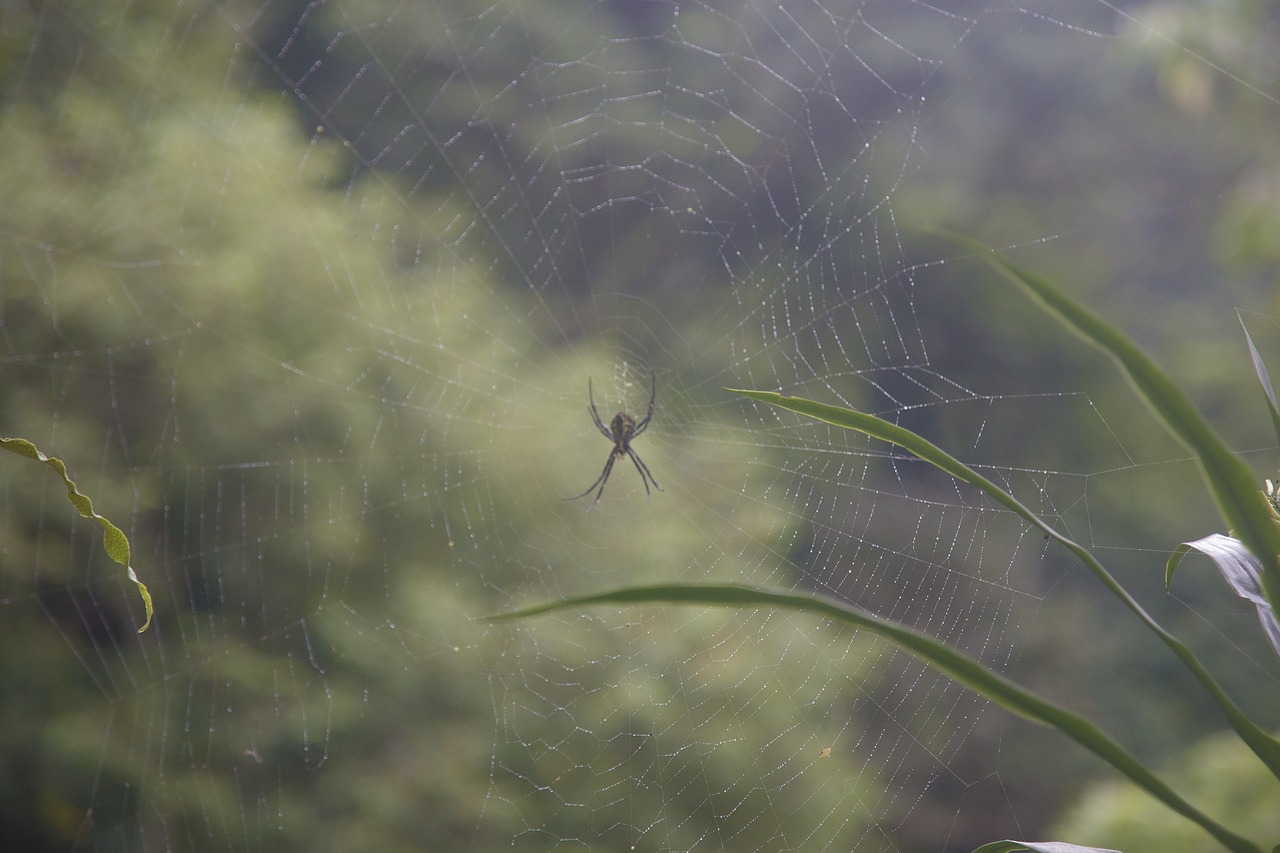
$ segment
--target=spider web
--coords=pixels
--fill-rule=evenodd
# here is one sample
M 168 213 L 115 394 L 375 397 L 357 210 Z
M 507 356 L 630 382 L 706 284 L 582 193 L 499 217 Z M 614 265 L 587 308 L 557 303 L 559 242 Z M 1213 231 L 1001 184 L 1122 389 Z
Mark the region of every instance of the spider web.
M 962 220 L 976 191 L 996 210 L 973 229 L 1023 248 L 1054 237 L 1035 259 L 1150 256 L 1138 277 L 1157 282 L 1188 262 L 1128 213 L 1100 228 L 1071 203 L 1049 204 L 1043 169 L 1079 168 L 1094 186 L 1155 180 L 1101 139 L 1094 148 L 1043 142 L 1068 121 L 1053 103 L 1042 127 L 1011 139 L 1000 171 L 976 169 L 976 139 L 1006 99 L 1092 86 L 1140 56 L 1148 31 L 1106 3 L 868 3 L 154 2 L 22 6 L 7 23 L 2 312 L 5 430 L 63 458 L 100 511 L 130 533 L 135 568 L 157 599 L 155 627 L 136 637 L 141 605 L 46 475 L 7 460 L 3 589 L 8 838 L 34 849 L 418 849 L 857 850 L 948 849 L 1041 831 L 1068 782 L 1096 769 L 875 637 L 786 612 L 692 608 L 593 608 L 503 625 L 479 618 L 529 603 L 639 582 L 730 582 L 831 596 L 920 629 L 1021 680 L 1069 695 L 1086 680 L 1037 668 L 1079 621 L 1074 567 L 1005 512 L 892 447 L 741 401 L 723 388 L 778 390 L 870 411 L 922 432 L 1086 543 L 1135 558 L 1133 578 L 1148 577 L 1174 539 L 1134 526 L 1133 493 L 1160 510 L 1193 469 L 1111 385 L 1079 391 L 1098 362 L 915 225 Z M 565 500 L 598 476 L 611 451 L 587 412 L 589 386 L 606 427 L 617 411 L 640 417 L 656 384 L 655 415 L 633 446 L 663 487 L 649 496 L 629 461 L 618 459 L 598 503 Z M 1161 102 L 1142 82 L 1097 87 L 1087 106 L 1114 114 Z M 1065 767 L 1049 794 L 1026 795 L 1047 748 Z M 1208 214 L 1184 196 L 1155 198 L 1188 231 Z M 1206 506 L 1167 511 L 1212 526 Z

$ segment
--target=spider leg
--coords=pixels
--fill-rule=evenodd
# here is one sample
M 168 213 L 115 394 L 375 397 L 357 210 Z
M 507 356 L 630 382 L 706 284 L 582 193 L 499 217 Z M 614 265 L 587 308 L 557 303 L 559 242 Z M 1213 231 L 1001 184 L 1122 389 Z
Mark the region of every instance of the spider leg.
M 611 432 L 607 429 L 598 413 L 597 409 L 594 403 L 591 379 L 589 377 L 589 388 L 590 412 L 597 427 L 602 434 L 612 442 L 614 438 Z
M 625 451 L 631 459 L 642 476 L 642 482 L 645 484 L 647 500 L 651 493 L 649 487 L 650 482 L 660 491 L 664 491 L 647 467 L 636 453 L 628 446 Z
M 646 416 L 636 426 L 632 436 L 633 437 L 640 434 L 647 426 L 652 417 L 654 410 L 656 398 L 656 372 L 652 374 L 652 384 L 651 397 Z
M 611 451 L 601 474 L 583 493 L 567 498 L 563 500 L 574 500 L 582 498 L 589 494 L 599 486 L 599 490 L 595 498 L 592 503 L 592 507 L 599 501 L 617 455 Z

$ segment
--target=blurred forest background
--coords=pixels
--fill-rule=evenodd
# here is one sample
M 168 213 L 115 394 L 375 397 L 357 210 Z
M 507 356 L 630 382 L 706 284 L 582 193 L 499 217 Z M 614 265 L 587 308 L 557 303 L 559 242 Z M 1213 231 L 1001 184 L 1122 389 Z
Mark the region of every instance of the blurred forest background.
M 717 579 L 822 591 L 926 629 L 1096 720 L 1145 759 L 1175 769 L 1203 755 L 1178 783 L 1274 843 L 1276 809 L 1242 762 L 1213 737 L 1224 725 L 1175 664 L 1072 564 L 978 498 L 870 444 L 740 405 L 722 386 L 801 392 L 892 416 L 999 479 L 1088 544 L 1156 615 L 1197 650 L 1260 723 L 1280 726 L 1277 671 L 1248 607 L 1190 562 L 1168 597 L 1160 570 L 1175 544 L 1219 529 L 1186 455 L 1162 434 L 1107 364 L 924 227 L 940 224 L 1008 250 L 1136 335 L 1265 478 L 1277 470 L 1276 447 L 1234 312 L 1238 307 L 1265 356 L 1280 365 L 1280 13 L 1262 1 L 798 4 L 542 1 L 9 2 L 0 16 L 0 429 L 64 459 L 81 490 L 132 539 L 135 569 L 156 596 L 156 625 L 143 635 L 138 597 L 46 469 L 7 457 L 0 495 L 0 846 L 16 850 L 625 850 L 965 850 L 998 837 L 1048 837 L 1136 849 L 1204 849 L 1197 832 L 1114 793 L 1108 771 L 1054 735 L 1009 718 L 868 638 L 776 614 L 635 610 L 491 626 L 475 618 L 546 598 L 638 581 Z M 563 501 L 597 476 L 610 448 L 587 415 L 588 378 L 602 417 L 643 411 L 656 375 L 656 416 L 636 446 L 665 490 L 646 502 L 633 468 L 619 461 L 599 506 Z

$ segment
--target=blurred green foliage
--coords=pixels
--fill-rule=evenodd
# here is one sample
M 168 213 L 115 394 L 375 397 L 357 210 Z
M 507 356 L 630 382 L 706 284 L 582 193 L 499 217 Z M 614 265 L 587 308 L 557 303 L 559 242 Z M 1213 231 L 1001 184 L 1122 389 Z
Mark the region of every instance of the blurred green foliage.
M 776 632 L 756 641 L 748 628 L 713 617 L 673 627 L 661 613 L 610 633 L 570 623 L 538 637 L 476 627 L 468 618 L 495 610 L 526 576 L 521 566 L 494 564 L 504 541 L 537 548 L 549 564 L 571 564 L 564 538 L 543 535 L 544 513 L 604 459 L 606 444 L 566 468 L 590 422 L 552 410 L 523 375 L 565 370 L 534 359 L 533 297 L 472 258 L 496 235 L 467 227 L 475 212 L 453 183 L 410 190 L 360 164 L 347 146 L 318 130 L 308 143 L 289 108 L 248 90 L 228 99 L 222 87 L 231 32 L 212 26 L 178 43 L 138 6 L 136 19 L 86 29 L 80 42 L 36 59 L 54 68 L 106 68 L 43 90 L 13 68 L 0 133 L 3 195 L 6 431 L 34 435 L 78 462 L 110 508 L 127 519 L 158 601 L 155 634 L 131 640 L 135 601 L 97 571 L 92 552 L 70 554 L 58 543 L 74 539 L 46 500 L 23 500 L 21 483 L 6 491 L 6 635 L 0 677 L 29 703 L 5 702 L 5 838 L 30 849 L 489 849 L 532 834 L 622 849 L 642 830 L 691 846 L 714 820 L 725 838 L 799 833 L 844 847 L 864 831 L 858 801 L 873 795 L 817 756 L 848 724 L 839 710 L 863 685 L 822 686 L 833 705 L 802 725 L 779 716 L 777 672 L 812 670 L 817 649 Z M 619 572 L 651 572 L 698 543 L 670 516 L 644 520 L 624 550 L 582 525 L 578 542 Z M 794 518 L 762 511 L 717 534 L 722 553 L 757 564 Z M 533 701 L 503 684 L 547 677 L 538 704 L 503 722 L 507 704 Z M 742 469 L 747 457 L 730 447 L 705 452 L 697 464 Z M 766 775 L 793 775 L 790 805 L 778 809 Z M 587 672 L 557 671 L 588 645 L 596 662 Z M 662 813 L 664 826 L 636 829 L 633 815 Z M 586 373 L 563 377 L 585 405 Z M 613 686 L 583 699 L 581 682 Z M 605 723 L 583 731 L 574 714 Z M 704 495 L 710 513 L 729 496 Z M 654 652 L 646 636 L 670 638 Z M 697 761 L 672 760 L 697 747 Z

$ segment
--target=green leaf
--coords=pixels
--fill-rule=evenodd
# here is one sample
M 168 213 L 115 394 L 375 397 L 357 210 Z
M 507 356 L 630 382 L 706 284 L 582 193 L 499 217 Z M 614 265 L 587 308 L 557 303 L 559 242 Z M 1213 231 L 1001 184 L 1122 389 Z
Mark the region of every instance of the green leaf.
M 1172 583 L 1173 574 L 1182 559 L 1191 548 L 1208 556 L 1218 569 L 1223 578 L 1238 596 L 1247 600 L 1255 606 L 1260 623 L 1274 652 L 1280 657 L 1280 623 L 1269 603 L 1262 595 L 1260 587 L 1260 562 L 1238 539 L 1220 534 L 1212 534 L 1198 540 L 1181 543 L 1171 556 L 1166 566 L 1166 587 Z
M 1259 853 L 1259 848 L 1246 839 L 1235 834 L 1192 806 L 1087 719 L 1044 699 L 971 658 L 929 636 L 857 608 L 812 596 L 765 590 L 740 585 L 694 584 L 670 584 L 629 587 L 536 605 L 491 617 L 491 621 L 509 621 L 567 609 L 593 605 L 674 604 L 731 607 L 772 607 L 790 609 L 867 630 L 884 637 L 958 682 L 1015 713 L 1038 723 L 1057 729 L 1108 763 L 1174 811 L 1195 822 L 1230 850 L 1252 853 Z
M 986 255 L 990 263 L 1009 280 L 1021 288 L 1065 326 L 1112 357 L 1139 394 L 1168 430 L 1196 455 L 1204 479 L 1227 526 L 1262 562 L 1262 587 L 1273 608 L 1280 606 L 1280 530 L 1258 488 L 1259 477 L 1222 442 L 1193 406 L 1157 365 L 1128 337 L 1042 277 L 1018 268 L 993 253 Z
M 737 389 L 724 389 L 734 393 L 840 427 L 853 430 L 901 447 L 922 460 L 932 464 L 954 477 L 976 487 L 1045 533 L 1069 546 L 1073 544 L 1003 489 L 917 434 L 881 418 L 854 410 L 772 392 Z
M 1087 549 L 1063 535 L 997 485 L 915 433 L 874 416 L 839 407 L 770 392 L 728 389 L 735 393 L 841 427 L 851 429 L 902 447 L 919 458 L 976 487 L 1070 550 L 1114 595 L 1172 650 L 1218 704 L 1235 730 L 1276 776 L 1280 779 L 1280 741 L 1254 723 L 1229 697 L 1186 645 L 1161 627 L 1092 555 Z
M 1021 851 L 1031 851 L 1035 853 L 1121 853 L 1113 849 L 1084 846 L 1061 842 L 1034 842 L 1005 840 L 986 844 L 974 850 L 973 853 L 1017 853 Z
M 1166 564 L 1165 577 L 1166 591 L 1171 590 L 1174 577 L 1177 569 L 1185 557 L 1192 549 L 1188 543 L 1180 543 L 1174 550 L 1171 555 Z
M 1270 381 L 1268 371 L 1245 326 L 1241 315 L 1237 310 L 1237 317 L 1243 330 L 1257 377 L 1267 399 L 1270 414 L 1278 441 L 1280 441 L 1280 407 Z
M 96 522 L 102 530 L 104 546 L 111 559 L 125 567 L 128 579 L 134 583 L 138 589 L 143 602 L 146 618 L 138 633 L 144 632 L 150 625 L 153 614 L 153 603 L 148 588 L 138 578 L 131 565 L 131 553 L 128 540 L 124 533 L 104 517 L 94 512 L 91 500 L 78 491 L 74 483 L 68 476 L 65 464 L 59 458 L 45 456 L 32 442 L 19 438 L 0 438 L 0 447 L 15 454 L 47 465 L 59 475 L 67 487 L 67 498 L 82 517 Z

